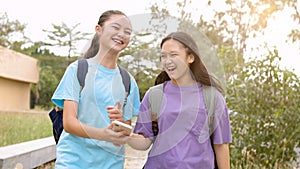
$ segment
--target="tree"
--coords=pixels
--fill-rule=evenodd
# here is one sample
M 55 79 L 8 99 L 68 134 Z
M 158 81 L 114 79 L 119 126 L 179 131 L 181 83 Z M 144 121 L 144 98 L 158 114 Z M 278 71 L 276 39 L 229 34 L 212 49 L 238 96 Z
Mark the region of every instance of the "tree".
M 76 31 L 76 28 L 81 24 L 79 23 L 78 23 L 73 26 L 69 27 L 68 27 L 63 21 L 61 25 L 52 24 L 53 28 L 54 29 L 49 31 L 47 30 L 42 30 L 47 33 L 48 33 L 48 37 L 51 42 L 49 43 L 44 43 L 50 46 L 68 47 L 68 58 L 72 57 L 71 56 L 71 53 L 75 55 L 76 53 L 76 45 L 79 41 L 83 40 L 87 40 L 87 36 L 91 34 L 89 33 L 84 33 L 80 31 Z
M 281 69 L 279 65 L 281 59 L 278 55 L 277 50 L 273 51 L 269 50 L 267 55 L 261 54 L 257 54 L 251 61 L 246 61 L 243 57 L 248 49 L 247 45 L 248 40 L 264 34 L 264 31 L 268 24 L 268 19 L 272 17 L 275 13 L 282 10 L 286 7 L 295 6 L 297 1 L 278 0 L 272 1 L 234 1 L 228 0 L 221 11 L 215 10 L 214 6 L 211 1 L 207 1 L 207 10 L 214 11 L 214 16 L 211 20 L 207 20 L 201 10 L 194 11 L 190 10 L 192 1 L 182 0 L 177 2 L 179 18 L 195 24 L 198 29 L 206 34 L 216 47 L 220 59 L 225 71 L 226 77 L 227 91 L 225 95 L 228 106 L 232 123 L 233 142 L 231 145 L 231 161 L 232 168 L 291 168 L 297 157 L 294 149 L 299 147 L 300 128 L 298 124 L 299 120 L 299 96 L 300 82 L 298 77 L 291 71 Z M 157 12 L 161 16 L 170 14 L 168 6 L 154 4 L 151 8 L 153 12 Z M 199 20 L 195 22 L 191 17 L 195 13 L 199 16 Z M 268 49 L 268 46 L 262 46 L 262 49 Z M 295 12 L 295 16 L 299 16 L 299 12 Z M 295 30 L 294 35 L 298 35 Z
M 48 109 L 54 105 L 51 101 L 51 97 L 53 93 L 64 73 L 69 63 L 74 61 L 78 58 L 74 57 L 70 58 L 71 59 L 66 59 L 66 57 L 62 57 L 56 56 L 53 54 L 47 54 L 48 50 L 44 51 L 47 52 L 41 51 L 41 54 L 36 54 L 32 55 L 39 60 L 40 72 L 39 82 L 36 84 L 32 85 L 31 90 L 32 96 L 31 94 L 32 100 L 33 101 L 34 99 L 34 105 L 33 103 L 32 107 L 37 106 L 41 108 Z M 29 47 L 29 49 L 33 49 L 36 47 Z
M 138 85 L 141 98 L 143 97 L 149 87 L 155 84 L 154 83 L 155 78 L 159 70 L 159 60 L 157 48 L 154 44 L 158 40 L 153 37 L 149 37 L 150 33 L 140 33 L 142 32 L 133 34 L 132 39 L 130 43 L 120 55 L 120 59 L 121 63 L 120 64 L 126 68 L 134 77 Z M 149 40 L 143 40 L 147 38 Z
M 54 57 L 54 53 L 52 51 L 51 53 L 49 49 L 44 49 L 43 47 L 45 46 L 44 42 L 34 42 L 31 46 L 23 48 L 21 52 L 27 55 L 31 56 L 35 57 L 33 56 L 42 55 L 47 55 L 45 56 L 53 55 Z
M 216 47 L 217 50 L 221 49 L 224 50 L 232 47 L 236 50 L 235 55 L 236 53 L 235 59 L 239 65 L 235 66 L 243 66 L 243 57 L 247 50 L 255 50 L 257 49 L 252 49 L 248 46 L 248 42 L 251 38 L 255 38 L 263 35 L 266 27 L 268 26 L 268 22 L 275 16 L 275 14 L 283 10 L 288 10 L 297 25 L 295 28 L 291 28 L 291 32 L 289 36 L 291 42 L 295 43 L 300 41 L 300 34 L 299 30 L 300 22 L 300 14 L 298 6 L 299 2 L 292 0 L 277 0 L 271 1 L 267 0 L 259 1 L 238 1 L 230 0 L 224 1 L 222 5 L 218 2 L 209 0 L 202 1 L 204 6 L 199 10 L 194 8 L 194 1 L 188 0 L 176 0 L 177 9 L 177 13 L 180 20 L 190 21 L 194 22 L 199 30 L 203 31 Z M 170 9 L 167 4 L 159 5 L 156 3 L 151 6 L 151 12 L 167 14 L 170 15 Z M 212 11 L 213 17 L 205 17 L 207 12 L 208 11 Z M 282 42 L 283 42 L 288 39 L 283 39 Z M 215 8 L 221 6 L 223 8 Z
M 292 72 L 280 68 L 279 63 L 281 58 L 276 51 L 269 51 L 269 54 L 265 56 L 260 56 L 261 60 L 257 58 L 245 63 L 245 67 L 240 69 L 240 73 L 234 78 L 228 81 L 228 92 L 226 101 L 232 112 L 231 116 L 233 139 L 231 146 L 232 165 L 238 168 L 290 168 L 297 159 L 295 148 L 300 146 L 300 127 L 298 123 L 300 120 L 299 113 L 299 105 L 300 79 Z
M 22 45 L 28 42 L 28 38 L 24 35 L 24 31 L 26 27 L 26 25 L 25 24 L 21 24 L 18 20 L 13 21 L 9 20 L 7 13 L 3 13 L 5 14 L 0 15 L 0 45 L 15 50 L 20 51 Z

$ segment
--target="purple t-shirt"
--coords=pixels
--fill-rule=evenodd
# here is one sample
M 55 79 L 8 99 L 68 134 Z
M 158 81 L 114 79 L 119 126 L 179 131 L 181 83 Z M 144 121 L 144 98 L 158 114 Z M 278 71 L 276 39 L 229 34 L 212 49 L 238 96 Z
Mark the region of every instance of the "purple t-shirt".
M 220 93 L 217 93 L 214 122 L 214 131 L 211 138 L 209 136 L 209 132 L 207 116 L 202 90 L 202 85 L 198 83 L 196 85 L 190 86 L 178 87 L 169 81 L 164 84 L 164 96 L 162 102 L 161 111 L 158 115 L 158 120 L 159 132 L 150 151 L 147 161 L 145 165 L 145 169 L 163 169 L 167 168 L 178 169 L 207 169 L 214 168 L 214 155 L 210 140 L 213 139 L 214 144 L 230 143 L 232 139 L 228 111 L 224 98 Z M 145 137 L 153 139 L 152 125 L 151 120 L 151 115 L 148 110 L 148 104 L 149 92 L 147 92 L 142 101 L 138 118 L 134 131 L 134 133 L 138 133 L 144 135 Z

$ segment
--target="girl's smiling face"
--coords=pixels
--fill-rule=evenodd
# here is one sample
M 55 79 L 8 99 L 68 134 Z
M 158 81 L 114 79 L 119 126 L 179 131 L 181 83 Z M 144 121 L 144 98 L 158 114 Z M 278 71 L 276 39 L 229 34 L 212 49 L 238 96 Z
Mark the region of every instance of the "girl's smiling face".
M 100 34 L 100 48 L 107 48 L 108 50 L 112 50 L 118 52 L 122 50 L 126 47 L 127 47 L 130 41 L 131 32 L 132 32 L 131 24 L 129 20 L 126 16 L 120 15 L 112 15 L 104 24 L 102 27 L 98 25 L 99 26 Z
M 186 83 L 186 81 L 192 79 L 190 71 L 189 66 L 194 60 L 194 56 L 190 54 L 188 56 L 187 52 L 187 48 L 182 44 L 178 41 L 173 39 L 169 39 L 164 42 L 162 46 L 161 53 L 161 62 L 164 69 L 167 73 L 171 79 L 174 84 L 179 84 L 177 83 L 183 84 L 182 82 Z

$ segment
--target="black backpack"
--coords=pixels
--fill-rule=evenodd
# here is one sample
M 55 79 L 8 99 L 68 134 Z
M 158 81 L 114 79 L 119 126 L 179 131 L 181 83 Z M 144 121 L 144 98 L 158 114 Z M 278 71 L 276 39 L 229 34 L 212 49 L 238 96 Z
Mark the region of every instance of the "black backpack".
M 49 112 L 49 116 L 52 122 L 53 130 L 53 134 L 56 144 L 58 143 L 60 136 L 63 130 L 63 109 L 61 109 L 57 107 L 55 107 Z M 86 59 L 81 59 L 79 60 L 78 61 L 77 74 L 77 78 L 79 82 L 80 86 L 80 91 L 84 88 L 85 84 L 85 78 L 88 71 L 88 63 Z M 130 93 L 130 76 L 128 72 L 125 69 L 118 65 L 119 70 L 121 75 L 123 84 L 125 88 L 125 91 L 126 93 L 123 107 L 125 106 L 127 101 L 127 97 Z

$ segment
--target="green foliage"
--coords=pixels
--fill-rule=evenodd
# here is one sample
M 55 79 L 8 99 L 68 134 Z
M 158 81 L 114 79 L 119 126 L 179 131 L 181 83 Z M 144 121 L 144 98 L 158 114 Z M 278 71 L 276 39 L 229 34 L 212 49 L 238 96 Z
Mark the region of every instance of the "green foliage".
M 132 38 L 131 43 L 120 55 L 120 62 L 119 64 L 126 68 L 134 77 L 139 87 L 140 95 L 142 99 L 144 95 L 149 88 L 154 85 L 155 78 L 160 71 L 160 65 L 158 47 L 154 45 L 157 40 L 155 36 L 151 36 L 153 33 L 143 33 L 145 34 L 139 33 L 141 34 L 135 34 Z M 143 39 L 148 39 L 146 40 Z
M 56 56 L 52 55 L 35 55 L 33 56 L 39 60 L 40 67 L 39 82 L 36 84 L 32 85 L 31 91 L 32 93 L 31 95 L 33 103 L 31 108 L 34 108 L 34 106 L 38 106 L 42 108 L 47 109 L 51 108 L 53 105 L 51 101 L 51 99 L 52 95 L 61 79 L 65 71 L 65 70 L 69 64 L 79 58 L 73 57 L 69 59 L 65 57 Z
M 45 44 L 44 42 L 34 42 L 32 45 L 26 48 L 23 48 L 20 52 L 24 53 L 25 54 L 30 56 L 37 57 L 40 55 L 53 56 L 55 56 L 55 54 L 48 49 L 44 49 L 42 48 L 46 45 Z
M 299 105 L 300 101 L 299 95 L 300 85 L 300 80 L 295 74 L 287 70 L 282 70 L 278 64 L 281 59 L 277 54 L 276 50 L 262 59 L 255 59 L 245 63 L 244 67 L 240 67 L 239 73 L 231 77 L 227 83 L 228 87 L 227 94 L 227 102 L 228 106 L 232 111 L 231 116 L 232 126 L 233 142 L 231 145 L 231 157 L 232 165 L 244 168 L 251 166 L 255 166 L 258 168 L 290 168 L 292 163 L 297 158 L 294 148 L 299 147 L 300 133 L 300 127 L 298 124 L 300 120 L 300 109 Z
M 18 51 L 24 43 L 28 40 L 26 36 L 25 38 L 24 32 L 26 25 L 22 24 L 17 20 L 13 21 L 9 20 L 9 19 L 6 13 L 2 14 L 0 12 L 0 45 Z M 21 39 L 23 40 L 18 40 Z
M 4 146 L 14 144 L 46 137 L 52 136 L 52 125 L 49 117 L 48 114 L 40 113 L 15 113 L 9 112 L 11 113 L 0 113 L 0 146 Z
M 299 114 L 300 108 L 298 104 L 300 103 L 299 93 L 300 85 L 299 78 L 294 73 L 287 70 L 283 70 L 278 66 L 281 59 L 277 54 L 277 51 L 271 52 L 263 59 L 256 58 L 249 62 L 245 62 L 243 56 L 248 44 L 246 43 L 248 39 L 263 35 L 269 19 L 277 12 L 283 10 L 285 6 L 291 7 L 294 13 L 293 17 L 296 22 L 299 21 L 299 9 L 297 9 L 297 1 L 291 1 L 282 0 L 274 1 L 257 1 L 253 2 L 247 1 L 226 1 L 227 8 L 225 7 L 221 10 L 217 10 L 212 7 L 218 3 L 208 0 L 207 10 L 211 9 L 215 12 L 213 20 L 205 20 L 204 14 L 199 11 L 184 10 L 189 6 L 191 7 L 192 2 L 186 0 L 176 1 L 181 20 L 190 21 L 192 12 L 194 15 L 198 14 L 200 19 L 196 24 L 198 29 L 204 32 L 218 49 L 218 53 L 224 68 L 226 76 L 227 91 L 226 98 L 229 109 L 234 112 L 231 113 L 233 140 L 231 147 L 231 164 L 232 168 L 291 168 L 294 161 L 298 158 L 295 153 L 294 149 L 299 146 Z M 160 13 L 158 15 L 163 17 L 170 15 L 167 4 L 160 8 L 156 3 L 151 8 L 152 12 Z M 297 40 L 299 31 L 292 31 L 293 42 Z
M 46 30 L 43 30 L 43 31 L 48 33 L 48 37 L 51 42 L 51 43 L 47 44 L 51 46 L 67 47 L 68 49 L 68 58 L 72 57 L 71 56 L 72 51 L 75 56 L 77 54 L 73 52 L 77 51 L 75 47 L 77 42 L 83 40 L 87 40 L 87 36 L 91 34 L 87 33 L 84 33 L 80 31 L 76 31 L 77 27 L 81 24 L 79 23 L 71 27 L 68 27 L 67 24 L 63 23 L 60 25 L 52 24 L 53 28 L 54 29 L 50 31 Z
M 155 84 L 155 79 L 159 72 L 160 72 L 159 70 L 155 71 L 151 70 L 152 69 L 147 69 L 147 70 L 139 72 L 139 73 L 134 76 L 134 77 L 136 80 L 139 88 L 140 98 L 142 99 L 144 96 L 146 92 L 149 88 Z M 152 74 L 149 74 L 150 73 Z

